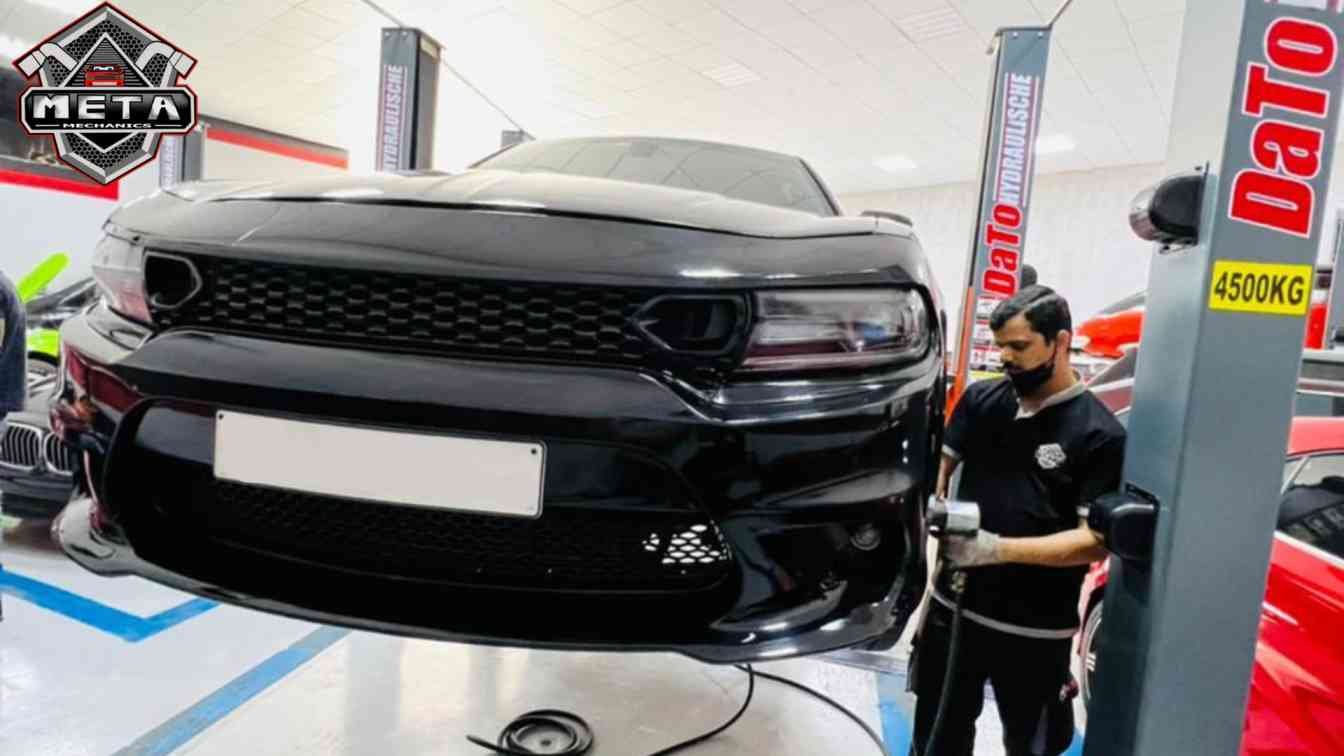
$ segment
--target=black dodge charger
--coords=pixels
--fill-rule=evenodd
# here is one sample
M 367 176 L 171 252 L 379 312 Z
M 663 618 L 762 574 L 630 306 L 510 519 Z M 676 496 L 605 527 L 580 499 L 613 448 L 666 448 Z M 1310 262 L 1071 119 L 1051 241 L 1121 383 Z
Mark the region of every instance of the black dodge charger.
M 911 227 L 879 216 L 847 216 L 803 160 L 760 150 L 683 140 L 602 138 L 530 142 L 492 156 L 459 175 L 387 175 L 275 183 L 188 183 L 122 207 L 110 218 L 94 263 L 103 303 L 66 323 L 53 427 L 78 453 L 77 490 L 54 528 L 67 554 L 98 574 L 134 574 L 210 597 L 295 617 L 414 636 L 552 648 L 675 651 L 718 663 L 893 643 L 922 594 L 926 572 L 921 519 L 941 444 L 944 348 L 939 294 Z

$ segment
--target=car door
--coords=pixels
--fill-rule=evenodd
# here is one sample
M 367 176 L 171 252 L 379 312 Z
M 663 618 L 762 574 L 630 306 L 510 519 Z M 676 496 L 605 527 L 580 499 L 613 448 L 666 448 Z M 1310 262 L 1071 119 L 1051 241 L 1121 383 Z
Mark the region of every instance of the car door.
M 1344 755 L 1344 646 L 1340 630 L 1344 625 L 1344 452 L 1313 455 L 1289 474 L 1283 495 L 1270 566 L 1243 740 L 1243 753 L 1259 756 L 1294 754 Z

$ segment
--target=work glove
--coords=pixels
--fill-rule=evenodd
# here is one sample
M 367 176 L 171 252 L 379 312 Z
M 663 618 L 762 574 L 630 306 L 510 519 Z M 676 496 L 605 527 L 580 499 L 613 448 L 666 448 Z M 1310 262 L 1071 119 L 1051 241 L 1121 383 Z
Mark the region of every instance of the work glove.
M 981 530 L 974 536 L 949 535 L 942 539 L 941 556 L 948 565 L 954 568 L 965 568 L 998 564 L 1004 562 L 999 554 L 999 535 Z

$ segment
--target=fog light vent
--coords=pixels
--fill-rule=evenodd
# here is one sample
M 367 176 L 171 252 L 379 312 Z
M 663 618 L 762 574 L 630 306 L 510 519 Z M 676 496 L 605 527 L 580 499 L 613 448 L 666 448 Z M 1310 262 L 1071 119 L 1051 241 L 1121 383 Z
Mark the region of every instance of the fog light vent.
M 736 344 L 745 324 L 745 302 L 738 296 L 692 296 L 674 295 L 656 298 L 635 314 L 635 321 L 642 333 L 661 348 L 675 352 L 709 355 L 726 353 Z
M 151 251 L 146 254 L 144 269 L 146 293 L 152 310 L 171 310 L 179 308 L 199 293 L 203 285 L 201 277 L 194 264 L 190 260 L 177 256 Z

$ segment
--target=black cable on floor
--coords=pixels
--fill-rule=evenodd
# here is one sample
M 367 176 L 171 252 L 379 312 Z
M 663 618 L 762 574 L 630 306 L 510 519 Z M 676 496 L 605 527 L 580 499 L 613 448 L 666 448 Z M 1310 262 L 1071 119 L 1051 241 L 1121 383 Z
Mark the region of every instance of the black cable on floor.
M 595 742 L 591 729 L 581 717 L 559 710 L 540 710 L 520 716 L 503 729 L 495 745 L 478 737 L 468 735 L 467 739 L 475 745 L 505 756 L 537 756 L 540 752 L 530 750 L 522 740 L 534 728 L 542 727 L 563 733 L 569 741 L 563 750 L 549 750 L 545 753 L 561 756 L 584 756 Z M 880 735 L 858 716 L 840 703 L 820 692 L 788 678 L 757 671 L 750 665 L 734 665 L 748 675 L 748 692 L 739 710 L 721 726 L 701 735 L 655 752 L 649 756 L 666 756 L 686 750 L 718 736 L 738 722 L 748 709 L 754 697 L 755 683 L 758 676 L 793 688 L 820 700 L 858 724 L 876 745 L 883 756 L 887 756 L 886 747 Z
M 749 681 L 747 695 L 741 707 L 733 717 L 716 729 L 697 737 L 658 751 L 649 756 L 664 756 L 681 751 L 713 738 L 726 730 L 736 723 L 744 714 L 752 701 L 754 693 L 756 673 L 750 664 L 739 668 L 747 672 Z
M 840 703 L 816 690 L 795 681 L 775 675 L 758 671 L 753 671 L 756 676 L 789 686 L 820 700 L 832 707 L 859 725 L 873 742 L 877 745 L 880 753 L 887 756 L 887 748 L 881 736 L 857 715 Z M 745 669 L 741 665 L 737 669 Z

